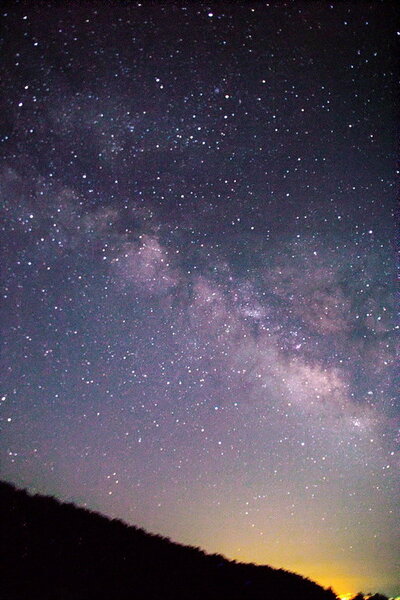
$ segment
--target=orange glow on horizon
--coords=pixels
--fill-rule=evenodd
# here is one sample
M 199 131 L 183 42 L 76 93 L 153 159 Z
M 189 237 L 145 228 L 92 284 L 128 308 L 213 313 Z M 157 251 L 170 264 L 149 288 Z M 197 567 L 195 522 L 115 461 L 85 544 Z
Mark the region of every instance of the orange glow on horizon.
M 350 600 L 357 594 L 355 593 L 349 593 L 342 595 L 338 595 L 339 600 Z M 390 598 L 389 600 L 400 600 L 400 596 L 395 596 L 397 597 Z M 367 594 L 363 596 L 366 598 L 364 599 L 368 600 L 371 596 Z

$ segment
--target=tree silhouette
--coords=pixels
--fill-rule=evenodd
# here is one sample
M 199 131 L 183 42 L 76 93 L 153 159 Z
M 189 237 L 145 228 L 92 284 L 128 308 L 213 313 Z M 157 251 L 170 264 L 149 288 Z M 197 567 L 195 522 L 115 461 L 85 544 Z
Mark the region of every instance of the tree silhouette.
M 169 600 L 280 600 L 336 600 L 334 593 L 299 575 L 265 566 L 237 563 L 217 554 L 209 555 L 197 548 L 180 545 L 160 536 L 150 534 L 116 519 L 112 520 L 91 511 L 60 502 L 53 498 L 29 495 L 24 491 L 17 490 L 9 484 L 0 482 L 0 592 L 0 600 Z
M 388 600 L 390 599 L 386 596 L 378 593 L 372 595 L 370 594 L 364 595 L 363 593 L 359 592 L 350 600 Z

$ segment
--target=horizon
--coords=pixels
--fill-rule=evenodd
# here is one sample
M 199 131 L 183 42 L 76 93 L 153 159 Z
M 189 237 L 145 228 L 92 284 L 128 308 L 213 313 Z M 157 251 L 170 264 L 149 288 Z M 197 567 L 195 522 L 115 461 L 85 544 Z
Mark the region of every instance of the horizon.
M 197 551 L 205 557 L 210 557 L 214 555 L 209 553 L 200 547 L 182 544 L 160 534 L 155 532 L 150 532 L 143 529 L 134 524 L 131 524 L 121 519 L 112 517 L 91 509 L 86 506 L 81 506 L 77 504 L 61 500 L 53 496 L 48 496 L 37 493 L 34 490 L 30 492 L 25 488 L 16 487 L 15 484 L 0 480 L 0 484 L 12 485 L 13 491 L 27 494 L 29 498 L 52 499 L 61 507 L 66 506 L 73 506 L 77 511 L 82 510 L 92 515 L 100 516 L 107 523 L 111 524 L 116 520 L 129 529 L 136 531 L 140 531 L 147 536 L 158 538 L 165 541 L 170 542 L 174 545 L 184 548 L 193 549 Z M 366 593 L 359 590 L 357 593 L 348 593 L 340 595 L 336 594 L 338 600 L 352 600 L 358 594 L 363 594 L 364 600 L 368 600 L 373 597 L 375 593 L 370 592 Z M 232 562 L 238 565 L 244 565 L 265 567 L 271 567 L 271 565 L 259 564 L 251 562 L 241 562 L 219 554 L 214 554 L 229 562 Z M 297 573 L 293 571 L 284 571 L 290 574 L 298 575 L 304 579 L 304 577 L 301 573 Z M 329 585 L 322 589 L 331 589 L 335 594 L 335 590 Z M 399 596 L 387 598 L 389 600 L 398 600 Z M 278 567 L 277 570 L 283 570 Z
M 0 409 L 0 477 L 16 485 L 83 506 L 182 543 L 236 560 L 294 571 L 343 596 L 363 591 L 399 597 L 399 410 L 396 380 L 396 171 L 398 115 L 396 111 L 396 3 L 224 2 L 94 2 L 79 4 L 5 2 L 1 9 L 2 77 L 0 140 L 3 158 L 0 176 L 3 247 L 1 282 L 3 304 Z

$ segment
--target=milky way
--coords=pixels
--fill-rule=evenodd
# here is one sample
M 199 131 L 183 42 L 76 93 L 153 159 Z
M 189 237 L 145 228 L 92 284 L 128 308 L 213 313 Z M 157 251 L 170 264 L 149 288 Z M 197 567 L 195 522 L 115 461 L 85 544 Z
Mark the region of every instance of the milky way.
M 294 570 L 342 593 L 363 590 L 396 594 L 396 536 L 399 460 L 395 445 L 400 413 L 395 395 L 394 249 L 395 165 L 395 7 L 390 2 L 336 3 L 293 2 L 210 4 L 199 3 L 19 3 L 3 4 L 1 84 L 2 324 L 1 477 L 16 484 L 89 507 L 183 542 L 234 558 Z

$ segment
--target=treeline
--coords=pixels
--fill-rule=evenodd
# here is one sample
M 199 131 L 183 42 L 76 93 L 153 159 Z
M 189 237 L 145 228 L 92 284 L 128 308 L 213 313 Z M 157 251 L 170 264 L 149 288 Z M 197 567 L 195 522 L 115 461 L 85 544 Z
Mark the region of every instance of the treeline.
M 112 520 L 91 511 L 39 495 L 32 496 L 4 482 L 0 482 L 0 562 L 0 599 L 6 600 L 169 600 L 293 600 L 336 600 L 334 593 L 301 576 L 282 570 L 230 561 L 219 555 L 208 555 L 197 548 L 176 544 L 167 539 L 128 525 L 119 520 Z
M 386 596 L 378 593 L 374 594 L 367 594 L 365 595 L 361 592 L 357 594 L 350 600 L 388 600 L 390 599 Z

